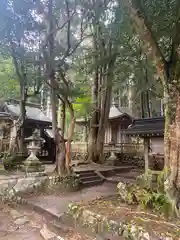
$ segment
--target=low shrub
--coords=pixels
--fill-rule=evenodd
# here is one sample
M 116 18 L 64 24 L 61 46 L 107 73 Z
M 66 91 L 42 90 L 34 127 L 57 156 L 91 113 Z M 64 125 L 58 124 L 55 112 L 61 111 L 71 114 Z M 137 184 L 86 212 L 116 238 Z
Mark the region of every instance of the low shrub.
M 153 210 L 157 212 L 157 211 L 167 216 L 172 215 L 171 206 L 166 195 L 164 191 L 164 182 L 168 175 L 168 170 L 166 169 L 165 168 L 159 176 L 156 184 L 153 183 L 153 180 L 152 175 L 150 172 L 147 174 L 143 174 L 137 178 L 137 184 L 124 184 L 124 186 L 122 186 L 119 182 L 118 186 L 120 197 L 122 192 L 122 200 L 126 202 L 128 204 L 137 204 L 141 206 L 139 207 L 146 208 Z
M 24 158 L 21 156 L 19 156 L 15 154 L 6 153 L 2 155 L 3 164 L 5 169 L 5 170 L 10 171 L 17 170 L 21 163 L 23 162 Z

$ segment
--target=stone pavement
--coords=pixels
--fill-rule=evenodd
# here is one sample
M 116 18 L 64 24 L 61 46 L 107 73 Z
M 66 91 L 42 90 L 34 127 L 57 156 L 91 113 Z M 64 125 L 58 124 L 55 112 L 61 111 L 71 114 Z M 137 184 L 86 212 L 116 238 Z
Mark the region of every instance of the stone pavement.
M 55 195 L 49 196 L 51 195 L 32 196 L 26 197 L 27 202 L 32 206 L 32 205 L 39 208 L 40 209 L 50 213 L 52 215 L 59 218 L 60 217 L 68 210 L 68 205 L 71 203 L 75 203 L 82 202 L 84 203 L 101 197 L 101 196 L 105 197 L 116 193 L 116 185 L 114 184 L 109 183 L 105 183 L 102 185 L 84 189 L 78 192 L 62 194 L 63 195 Z

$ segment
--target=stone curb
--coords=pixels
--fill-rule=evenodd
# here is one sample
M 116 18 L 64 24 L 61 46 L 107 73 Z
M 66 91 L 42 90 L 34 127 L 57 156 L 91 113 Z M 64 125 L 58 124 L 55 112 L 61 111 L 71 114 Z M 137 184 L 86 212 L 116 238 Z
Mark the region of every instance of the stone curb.
M 56 234 L 50 230 L 48 228 L 46 224 L 44 224 L 43 228 L 40 230 L 40 234 L 43 239 L 46 240 L 63 240 L 65 239 L 61 237 Z
M 31 208 L 36 212 L 42 214 L 46 214 L 44 215 L 49 216 L 55 219 L 55 220 L 59 220 L 63 214 L 61 215 L 60 215 L 53 213 L 50 211 L 40 206 L 36 205 L 33 203 L 30 202 L 32 201 L 26 200 L 25 201 L 26 206 Z
M 58 176 L 51 176 L 43 175 L 39 173 L 33 173 L 33 175 L 30 175 L 17 178 L 7 179 L 0 180 L 0 199 L 4 202 L 8 201 L 13 202 L 21 203 L 25 203 L 25 201 L 21 196 L 21 194 L 37 191 L 39 189 L 43 189 L 44 187 L 53 186 L 58 185 L 56 184 L 61 184 L 60 177 Z
M 69 207 L 69 211 L 70 215 L 74 218 L 74 220 L 84 227 L 90 228 L 93 232 L 100 233 L 110 233 L 116 236 L 121 236 L 125 238 L 125 239 L 134 240 L 173 240 L 173 238 L 165 236 L 152 236 L 151 234 L 141 227 L 132 222 L 118 222 L 114 220 L 108 218 L 100 214 L 95 213 L 89 210 L 87 210 L 83 207 L 79 205 L 75 204 L 70 204 Z

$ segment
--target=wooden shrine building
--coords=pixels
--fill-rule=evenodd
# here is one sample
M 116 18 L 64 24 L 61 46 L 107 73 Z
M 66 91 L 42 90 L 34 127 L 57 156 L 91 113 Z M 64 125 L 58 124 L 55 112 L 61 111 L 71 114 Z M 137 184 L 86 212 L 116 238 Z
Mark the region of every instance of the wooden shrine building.
M 129 138 L 126 134 L 126 131 L 125 131 L 132 122 L 133 120 L 133 118 L 128 108 L 120 108 L 115 105 L 115 103 L 113 103 L 110 109 L 108 123 L 108 125 L 105 132 L 105 144 L 115 143 L 113 144 L 117 145 L 115 144 L 127 143 L 129 142 Z M 90 125 L 89 122 L 91 121 L 86 121 L 83 119 L 77 119 L 76 121 L 76 125 L 78 125 L 81 130 L 81 131 L 83 134 L 83 141 L 87 141 L 87 137 L 84 135 L 88 135 Z
M 144 150 L 145 168 L 145 172 L 147 173 L 149 169 L 154 170 L 162 170 L 164 166 L 164 129 L 165 121 L 164 117 L 156 117 L 154 118 L 137 119 L 133 121 L 133 122 L 126 131 L 126 134 L 132 137 L 139 137 L 143 139 L 144 141 Z
M 55 160 L 55 145 L 52 132 L 52 120 L 45 116 L 45 115 L 41 110 L 39 105 L 32 103 L 27 103 L 26 105 L 26 109 L 25 132 L 25 138 L 26 138 L 30 137 L 35 129 L 39 129 L 40 135 L 45 141 L 45 142 L 42 147 L 40 152 L 39 155 L 40 160 L 52 162 L 56 161 Z M 2 144 L 1 148 L 1 152 L 6 151 L 7 151 L 10 143 L 11 138 L 12 138 L 17 134 L 15 126 L 14 121 L 17 120 L 20 114 L 20 110 L 19 101 L 13 100 L 9 100 L 11 101 L 4 102 L 0 104 L 0 132 L 1 144 Z M 26 146 L 24 150 L 24 155 L 28 156 L 27 155 L 27 151 Z M 3 147 L 3 142 L 5 143 L 6 141 L 6 147 Z

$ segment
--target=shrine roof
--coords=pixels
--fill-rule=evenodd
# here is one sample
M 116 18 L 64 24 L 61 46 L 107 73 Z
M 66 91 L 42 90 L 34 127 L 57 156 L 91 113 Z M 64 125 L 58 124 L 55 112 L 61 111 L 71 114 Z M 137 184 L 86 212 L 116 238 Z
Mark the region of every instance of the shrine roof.
M 149 137 L 164 136 L 164 132 L 165 120 L 163 116 L 159 117 L 139 119 L 135 119 L 132 124 L 133 125 L 130 125 L 126 131 L 126 133 L 127 135 L 145 137 Z
M 113 103 L 110 109 L 109 115 L 109 119 L 115 119 L 120 118 L 125 115 L 130 116 L 128 117 L 132 118 L 132 114 L 130 112 L 128 108 L 118 107 L 114 104 Z
M 52 124 L 51 118 L 50 120 L 45 114 L 44 114 L 40 108 L 40 106 L 36 104 L 28 103 L 26 105 L 26 111 L 27 119 L 29 120 L 33 120 L 39 122 L 45 123 L 48 124 Z M 12 118 L 13 117 L 19 117 L 20 113 L 20 107 L 19 103 L 14 101 L 15 102 L 10 101 L 8 102 L 6 102 L 3 104 L 5 111 L 6 114 L 10 114 Z
M 2 112 L 0 112 L 0 119 L 10 119 L 11 115 L 10 113 Z
M 110 106 L 109 118 L 107 119 L 112 120 L 114 120 L 120 118 L 124 116 L 127 116 L 132 119 L 133 118 L 131 112 L 130 114 L 130 110 L 128 108 L 124 107 L 118 107 L 113 103 L 111 107 Z M 78 118 L 80 119 L 76 119 L 76 123 L 82 124 L 88 122 L 83 118 Z M 89 119 L 88 120 L 89 122 Z

